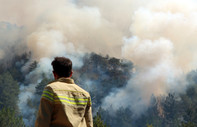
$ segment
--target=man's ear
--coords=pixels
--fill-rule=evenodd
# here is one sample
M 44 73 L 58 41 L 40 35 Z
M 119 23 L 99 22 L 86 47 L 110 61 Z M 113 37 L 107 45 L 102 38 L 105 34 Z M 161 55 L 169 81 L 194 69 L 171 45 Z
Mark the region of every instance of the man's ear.
M 72 70 L 69 77 L 72 77 L 73 72 Z
M 54 71 L 53 70 L 53 75 L 55 80 L 58 79 L 58 76 L 56 72 Z

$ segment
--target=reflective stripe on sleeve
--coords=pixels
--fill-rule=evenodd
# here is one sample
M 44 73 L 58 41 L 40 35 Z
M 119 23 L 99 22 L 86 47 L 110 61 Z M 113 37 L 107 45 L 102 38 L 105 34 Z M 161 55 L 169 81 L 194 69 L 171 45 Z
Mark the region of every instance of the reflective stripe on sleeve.
M 44 90 L 42 96 L 44 98 L 50 101 L 54 101 L 54 94 L 51 92 L 47 90 Z

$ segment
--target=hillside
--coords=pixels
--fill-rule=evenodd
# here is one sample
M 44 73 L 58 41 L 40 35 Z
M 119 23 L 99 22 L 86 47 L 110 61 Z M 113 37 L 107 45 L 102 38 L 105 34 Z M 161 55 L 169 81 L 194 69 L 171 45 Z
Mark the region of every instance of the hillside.
M 93 106 L 93 110 L 95 118 L 95 127 L 98 120 L 102 120 L 107 126 L 114 127 L 152 127 L 193 127 L 197 126 L 197 71 L 192 71 L 187 74 L 188 89 L 182 94 L 169 93 L 168 96 L 164 96 L 156 97 L 153 95 L 151 99 L 151 104 L 144 113 L 138 116 L 134 115 L 132 110 L 128 107 L 122 107 L 117 110 L 113 109 L 113 103 L 111 109 L 107 109 L 103 108 L 103 99 L 107 96 L 112 92 L 122 88 L 126 86 L 127 82 L 134 74 L 132 71 L 134 66 L 132 62 L 125 60 L 114 58 L 107 56 L 103 56 L 93 53 L 86 55 L 83 59 L 83 66 L 80 68 L 75 68 L 73 77 L 76 83 L 85 89 L 89 91 L 92 97 Z M 34 122 L 41 94 L 44 87 L 48 82 L 52 80 L 48 74 L 44 74 L 39 78 L 43 79 L 37 82 L 40 82 L 34 86 L 31 84 L 34 82 L 27 78 L 27 74 L 33 73 L 37 66 L 37 62 L 33 61 L 29 61 L 31 54 L 26 54 L 16 57 L 9 61 L 0 61 L 1 64 L 0 69 L 0 108 L 2 113 L 9 110 L 14 117 L 8 120 L 15 125 L 17 120 L 22 126 L 23 122 L 21 118 L 22 116 L 26 126 L 32 126 Z M 28 97 L 26 102 L 21 102 L 22 95 L 26 95 L 23 89 L 29 92 Z M 0 116 L 0 126 L 5 124 L 5 120 L 7 120 Z M 35 91 L 29 91 L 30 86 L 35 88 Z M 29 66 L 26 66 L 28 62 L 30 62 Z M 33 80 L 37 78 L 32 78 Z

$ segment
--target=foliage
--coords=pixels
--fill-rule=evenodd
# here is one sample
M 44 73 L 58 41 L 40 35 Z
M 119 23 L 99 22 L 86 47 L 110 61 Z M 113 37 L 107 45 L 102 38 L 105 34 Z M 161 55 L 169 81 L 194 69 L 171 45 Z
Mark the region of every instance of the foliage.
M 167 96 L 162 104 L 163 108 L 163 112 L 164 118 L 163 117 L 164 121 L 164 126 L 168 127 L 169 126 L 178 126 L 177 121 L 176 121 L 179 116 L 178 113 L 178 108 L 177 106 L 179 105 L 177 101 L 175 100 L 175 96 L 172 94 L 168 94 L 168 96 Z
M 2 74 L 8 72 L 11 74 L 14 79 L 20 82 L 23 82 L 25 78 L 25 75 L 31 71 L 31 67 L 33 71 L 33 67 L 34 69 L 36 65 L 32 66 L 32 65 L 31 63 L 29 68 L 29 66 L 27 67 L 25 66 L 28 61 L 30 58 L 31 53 L 25 53 L 19 56 L 16 56 L 11 59 L 9 58 L 10 59 L 5 59 L 0 61 L 0 74 Z M 22 72 L 21 70 L 25 70 L 23 69 L 27 70 Z
M 43 79 L 42 80 L 36 87 L 36 94 L 41 95 L 42 95 L 42 93 L 44 89 L 44 88 L 48 83 L 52 81 L 53 80 L 49 79 L 44 75 L 43 74 Z
M 101 120 L 101 116 L 98 112 L 97 114 L 93 119 L 94 121 L 93 126 L 96 127 L 107 127 L 106 123 L 105 125 L 104 123 L 102 119 Z
M 2 108 L 0 111 L 0 126 L 3 127 L 25 127 L 24 123 L 21 116 L 17 116 L 15 111 L 9 108 Z
M 190 122 L 186 123 L 182 123 L 181 127 L 196 127 L 196 125 L 194 123 Z
M 99 114 L 101 114 L 101 116 L 105 123 L 111 127 L 121 127 L 119 126 L 126 127 L 132 127 L 133 122 L 132 113 L 130 109 L 128 108 L 122 108 L 124 107 L 119 108 L 116 112 L 111 106 L 110 111 L 108 110 L 106 110 L 100 107 L 98 111 Z
M 92 54 L 86 56 L 83 61 L 84 65 L 79 69 L 74 70 L 74 78 L 77 79 L 77 84 L 81 85 L 83 88 L 89 91 L 92 97 L 93 107 L 97 107 L 102 103 L 102 99 L 110 92 L 115 89 L 123 87 L 127 84 L 127 81 L 131 78 L 133 65 L 130 61 L 122 60 L 114 58 L 111 58 L 107 56 L 106 57 L 96 54 L 92 53 Z
M 18 98 L 19 90 L 19 86 L 17 82 L 17 81 L 14 80 L 12 76 L 9 72 L 7 72 L 0 75 L 0 108 L 5 107 L 9 107 L 16 110 L 18 109 L 17 106 Z
M 147 124 L 147 127 L 153 127 L 153 125 L 151 124 Z

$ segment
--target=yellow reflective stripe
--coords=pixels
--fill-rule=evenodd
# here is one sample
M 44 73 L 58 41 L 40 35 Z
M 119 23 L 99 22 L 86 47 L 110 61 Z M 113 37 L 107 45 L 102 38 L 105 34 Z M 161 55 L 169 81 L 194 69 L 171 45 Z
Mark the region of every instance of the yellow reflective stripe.
M 73 100 L 76 101 L 74 100 L 84 101 L 88 101 L 88 99 L 80 98 L 72 98 L 64 96 L 55 96 L 55 98 L 63 98 L 73 101 Z
M 55 100 L 55 102 L 65 102 L 69 104 L 80 105 L 86 105 L 88 103 L 86 102 L 72 102 L 65 100 L 63 100 L 59 99 L 61 100 Z
M 53 93 L 45 90 L 44 89 L 43 93 L 46 93 L 53 96 Z
M 54 101 L 55 100 L 51 97 L 45 94 L 41 95 L 44 97 L 45 97 L 50 100 Z
M 56 89 L 53 91 L 65 91 L 72 92 L 81 93 L 85 93 L 80 91 L 67 90 Z

